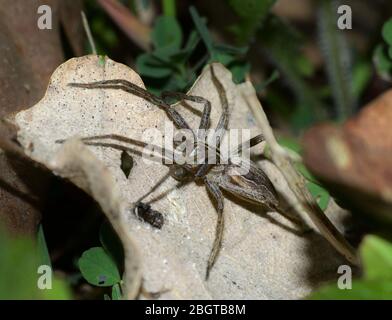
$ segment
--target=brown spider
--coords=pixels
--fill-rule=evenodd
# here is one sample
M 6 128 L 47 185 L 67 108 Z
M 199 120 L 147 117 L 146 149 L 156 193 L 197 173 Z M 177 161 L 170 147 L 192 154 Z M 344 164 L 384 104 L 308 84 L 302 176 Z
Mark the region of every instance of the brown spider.
M 186 163 L 181 165 L 175 163 L 170 165 L 169 175 L 180 182 L 200 181 L 204 183 L 209 193 L 215 201 L 218 218 L 214 243 L 207 264 L 206 279 L 208 279 L 210 271 L 215 262 L 221 247 L 224 225 L 224 198 L 222 190 L 226 191 L 237 197 L 262 206 L 267 209 L 279 212 L 288 219 L 303 227 L 302 221 L 298 218 L 287 214 L 279 207 L 278 195 L 267 175 L 252 162 L 248 159 L 248 170 L 246 174 L 241 173 L 241 163 L 234 163 L 229 159 L 228 164 L 209 164 L 206 157 L 203 164 L 190 164 Z M 176 111 L 174 107 L 166 102 L 168 97 L 200 103 L 204 105 L 199 126 L 199 129 L 208 129 L 211 107 L 210 101 L 198 96 L 189 96 L 185 94 L 168 92 L 162 94 L 162 97 L 158 97 L 132 83 L 125 80 L 108 80 L 84 84 L 71 82 L 70 86 L 74 87 L 92 89 L 119 89 L 143 98 L 164 110 L 178 129 L 189 129 L 196 136 L 194 132 L 189 126 L 183 117 Z M 222 112 L 216 127 L 216 145 L 215 150 L 219 153 L 220 143 L 228 126 L 229 114 L 228 100 L 223 86 L 215 74 L 213 65 L 210 69 L 213 83 L 218 92 L 222 108 Z M 115 143 L 92 142 L 96 140 L 108 139 L 143 146 L 148 144 L 114 134 L 81 138 L 86 144 L 91 145 L 109 147 L 129 152 L 131 149 Z M 263 141 L 263 135 L 258 135 L 239 145 L 233 155 L 237 154 L 246 148 L 250 148 Z M 153 189 L 157 188 L 158 183 Z M 65 142 L 61 140 L 56 142 Z

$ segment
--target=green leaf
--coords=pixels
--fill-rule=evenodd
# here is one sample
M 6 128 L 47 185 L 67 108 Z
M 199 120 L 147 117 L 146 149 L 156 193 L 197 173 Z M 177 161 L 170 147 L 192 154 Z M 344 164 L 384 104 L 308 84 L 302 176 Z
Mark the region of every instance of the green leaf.
M 384 41 L 390 46 L 392 46 L 392 18 L 391 18 L 383 25 L 382 34 Z
M 392 244 L 389 242 L 379 237 L 371 235 L 367 235 L 361 244 L 360 251 L 364 268 L 365 270 L 364 277 L 369 280 L 381 279 L 392 281 Z
M 244 43 L 245 42 L 254 35 L 257 30 L 262 24 L 265 18 L 276 1 L 277 0 L 228 0 L 228 2 L 231 7 L 240 18 L 240 22 L 232 27 L 231 28 L 237 36 L 239 41 Z
M 192 18 L 197 30 L 203 41 L 206 46 L 209 53 L 212 54 L 213 50 L 213 41 L 208 29 L 207 28 L 204 21 L 203 20 L 199 15 L 195 7 L 191 6 L 189 10 Z
M 162 0 L 163 7 L 163 11 L 165 16 L 170 16 L 175 17 L 176 15 L 176 0 Z
M 278 139 L 278 143 L 282 146 L 290 150 L 296 152 L 294 153 L 300 154 L 302 150 L 301 146 L 298 141 L 292 138 L 288 137 L 279 137 Z
M 10 236 L 0 228 L 0 300 L 17 299 L 71 299 L 70 291 L 66 283 L 55 276 L 52 277 L 52 289 L 39 289 L 37 284 L 40 276 L 44 276 L 38 273 L 38 268 L 41 264 L 42 259 L 41 255 L 38 251 L 35 242 L 30 238 Z
M 226 61 L 227 59 L 225 61 L 226 65 L 237 59 L 243 57 L 246 53 L 248 49 L 248 47 L 236 47 L 224 44 L 215 44 L 214 42 L 213 47 L 211 54 L 216 60 L 216 57 L 222 55 L 220 56 L 228 57 L 229 61 Z
M 307 187 L 309 191 L 316 200 L 320 207 L 323 211 L 327 208 L 329 201 L 330 197 L 328 191 L 317 184 L 312 182 L 307 182 Z
M 42 291 L 37 289 L 37 280 L 38 256 L 32 241 L 26 238 L 19 238 L 13 239 L 7 235 L 1 230 L 0 239 L 0 284 L 0 299 L 36 299 L 41 298 Z
M 94 247 L 84 252 L 78 262 L 79 267 L 82 274 L 85 279 L 91 284 L 97 286 L 103 286 L 101 287 L 111 286 L 121 281 L 120 275 L 115 263 L 112 258 L 108 255 L 102 247 Z
M 328 285 L 311 294 L 309 299 L 316 300 L 392 300 L 392 282 L 388 281 L 384 281 L 378 280 L 376 281 L 360 280 L 358 281 L 353 281 L 352 285 L 352 289 L 348 289 L 344 290 L 338 288 L 336 283 L 334 284 Z
M 232 72 L 234 81 L 237 83 L 243 82 L 245 76 L 248 71 L 249 73 L 250 65 L 245 61 L 236 60 L 238 57 L 244 55 L 247 51 L 249 47 L 236 47 L 228 45 L 222 44 L 215 44 L 203 20 L 199 15 L 197 11 L 194 7 L 191 7 L 190 10 L 191 15 L 197 29 L 205 45 L 210 56 L 209 62 L 219 62 L 228 67 Z
M 366 62 L 360 62 L 355 65 L 353 72 L 353 77 L 352 90 L 355 97 L 358 98 L 360 97 L 368 84 L 371 78 L 372 74 L 372 68 L 370 63 Z
M 194 51 L 196 47 L 199 43 L 201 39 L 198 33 L 194 30 L 190 33 L 190 34 L 186 43 L 183 49 L 184 52 L 186 52 L 190 55 Z
M 156 21 L 153 30 L 151 34 L 151 39 L 155 48 L 161 48 L 165 47 L 175 51 L 179 50 L 181 47 L 183 36 L 181 28 L 175 17 L 169 16 L 160 16 Z
M 277 0 L 228 0 L 229 4 L 236 13 L 239 16 L 245 19 L 260 19 L 260 17 L 265 16 L 270 8 Z
M 352 289 L 342 290 L 338 288 L 336 283 L 332 283 L 323 287 L 316 292 L 311 294 L 310 299 L 318 299 L 322 300 L 329 299 L 375 299 L 392 300 L 392 244 L 389 242 L 377 236 L 371 235 L 367 235 L 361 244 L 360 249 L 360 253 L 363 264 L 364 272 L 363 278 L 352 282 Z
M 303 71 L 298 65 L 303 61 L 301 47 L 304 42 L 301 34 L 295 29 L 280 18 L 274 15 L 270 14 L 264 23 L 258 35 L 258 40 L 276 67 L 279 71 L 295 97 L 294 101 L 290 100 L 288 106 L 284 106 L 284 111 L 294 127 L 300 129 L 310 126 L 315 122 L 326 118 L 327 114 L 324 104 L 316 93 L 315 89 L 306 82 L 304 78 Z M 282 106 L 275 105 L 275 109 L 283 109 Z M 282 100 L 282 98 L 275 97 L 275 100 Z
M 311 77 L 314 73 L 314 67 L 310 60 L 305 57 L 306 56 L 300 55 L 295 59 L 295 64 L 296 68 L 301 75 L 307 77 Z
M 245 61 L 235 61 L 228 66 L 233 76 L 233 79 L 234 83 L 238 84 L 244 82 L 245 80 L 246 75 L 250 72 L 250 63 L 249 63 Z
M 71 299 L 71 291 L 68 285 L 64 280 L 54 277 L 52 279 L 52 288 L 49 290 L 41 290 L 43 294 L 43 299 L 48 300 L 67 300 Z
M 275 69 L 268 79 L 261 83 L 255 86 L 255 88 L 257 92 L 261 92 L 265 90 L 269 85 L 278 79 L 279 79 L 280 75 L 279 71 Z
M 183 50 L 173 50 L 173 48 L 169 47 L 162 47 L 160 48 L 156 48 L 152 53 L 151 51 L 151 55 L 153 58 L 153 64 L 157 64 L 165 66 L 166 65 L 172 67 L 176 67 L 172 65 L 172 57 L 182 51 Z
M 153 78 L 162 78 L 170 76 L 173 72 L 173 70 L 169 67 L 165 66 L 155 58 L 155 57 L 148 53 L 146 53 L 138 56 L 136 62 L 137 69 L 139 73 L 145 76 Z
M 376 47 L 376 48 L 373 55 L 373 59 L 378 73 L 382 78 L 386 80 L 390 80 L 391 79 L 392 71 L 392 58 L 391 60 L 385 50 L 386 48 L 381 44 Z
M 246 54 L 249 48 L 248 46 L 242 47 L 238 47 L 225 44 L 214 44 L 214 50 L 218 50 L 217 51 L 226 53 L 232 55 L 238 56 L 242 56 Z
M 318 184 L 317 179 L 313 176 L 302 162 L 295 165 L 296 168 L 308 181 L 313 183 Z
M 44 234 L 42 224 L 40 224 L 38 229 L 37 240 L 37 244 L 38 252 L 40 259 L 41 265 L 47 265 L 51 267 L 52 267 L 51 262 L 50 256 L 48 250 Z
M 235 57 L 232 55 L 224 52 L 220 52 L 215 50 L 213 50 L 213 52 L 209 62 L 219 62 L 226 66 L 231 63 L 235 61 Z
M 188 62 L 189 56 L 193 53 L 189 51 L 184 49 L 175 53 L 170 57 L 171 61 L 171 63 L 177 66 L 177 68 L 172 68 L 175 69 L 179 69 L 179 67 L 181 68 L 184 64 Z
M 115 284 L 112 288 L 112 300 L 120 300 L 122 299 L 122 295 L 121 288 L 119 284 Z

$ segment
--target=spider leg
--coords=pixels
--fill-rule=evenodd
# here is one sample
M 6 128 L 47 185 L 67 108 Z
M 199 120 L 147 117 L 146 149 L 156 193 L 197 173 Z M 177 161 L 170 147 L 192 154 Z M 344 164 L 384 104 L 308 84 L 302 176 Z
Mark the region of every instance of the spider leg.
M 200 103 L 204 105 L 199 125 L 199 129 L 207 129 L 209 124 L 211 109 L 211 105 L 210 101 L 204 98 L 199 96 L 187 95 L 183 93 L 177 92 L 163 92 L 161 96 L 166 101 L 167 98 L 172 97 L 177 99 L 184 100 L 192 101 L 198 103 Z
M 216 201 L 217 215 L 218 215 L 217 219 L 216 232 L 214 241 L 213 245 L 208 261 L 206 273 L 206 280 L 208 279 L 211 270 L 215 262 L 219 252 L 221 248 L 223 236 L 224 226 L 224 218 L 223 214 L 224 204 L 224 200 L 223 195 L 219 187 L 219 185 L 205 177 L 204 180 L 206 187 L 208 191 L 215 200 Z
M 81 138 L 81 141 L 85 143 L 86 145 L 107 147 L 123 151 L 126 151 L 137 154 L 141 156 L 149 156 L 153 155 L 151 154 L 147 154 L 142 152 L 123 145 L 113 143 L 109 143 L 99 142 L 99 140 L 113 140 L 138 146 L 143 147 L 152 147 L 159 154 L 153 154 L 155 157 L 161 160 L 168 160 L 170 164 L 175 163 L 176 157 L 174 156 L 174 152 L 165 148 L 161 147 L 155 145 L 130 138 L 115 134 L 109 134 L 105 135 L 101 135 L 86 137 Z M 181 165 L 187 170 L 191 172 L 193 167 L 185 163 L 186 164 Z M 63 143 L 66 141 L 63 139 L 61 140 L 57 140 L 56 143 Z M 98 140 L 98 142 L 94 141 Z
M 217 144 L 217 148 L 219 148 L 221 141 L 226 130 L 227 130 L 229 118 L 229 107 L 228 100 L 225 89 L 220 81 L 217 77 L 214 70 L 213 66 L 211 66 L 211 77 L 214 84 L 218 92 L 222 108 L 222 113 L 220 117 L 217 125 L 215 129 L 218 134 L 217 139 L 218 139 Z
M 178 128 L 183 129 L 191 129 L 185 120 L 173 107 L 168 104 L 162 99 L 156 96 L 144 89 L 128 81 L 119 79 L 115 79 L 113 80 L 107 80 L 89 83 L 69 83 L 68 85 L 72 87 L 84 88 L 93 89 L 115 89 L 124 91 L 145 99 L 155 105 L 161 108 L 167 113 L 169 117 L 175 124 Z
M 222 112 L 218 121 L 215 131 L 214 138 L 216 143 L 214 147 L 219 150 L 220 145 L 224 135 L 228 127 L 229 115 L 229 107 L 228 100 L 225 89 L 220 81 L 217 77 L 214 70 L 212 65 L 210 69 L 211 71 L 211 77 L 212 81 L 218 92 L 218 93 L 222 108 Z M 196 178 L 200 178 L 205 176 L 211 167 L 213 167 L 213 164 L 204 163 L 198 167 L 198 169 L 195 175 Z
M 140 203 L 141 202 L 151 194 L 156 191 L 159 187 L 161 185 L 165 182 L 168 177 L 170 177 L 170 173 L 167 173 L 146 193 L 137 200 L 136 203 Z M 149 203 L 151 203 L 150 201 Z
M 205 142 L 205 130 L 208 128 L 209 124 L 211 109 L 211 105 L 210 101 L 202 97 L 198 96 L 188 95 L 183 93 L 177 92 L 171 92 L 167 91 L 162 93 L 161 97 L 167 102 L 167 98 L 175 98 L 182 101 L 186 100 L 195 102 L 203 104 L 203 109 L 200 121 L 199 126 L 197 137 L 193 131 L 194 141 L 194 152 L 199 146 L 198 142 Z
M 265 140 L 263 135 L 262 134 L 258 134 L 260 135 L 255 136 L 243 143 L 239 144 L 232 154 L 235 155 L 239 154 L 242 150 L 252 148 L 252 147 L 257 145 Z
M 102 140 L 109 139 L 116 140 L 122 142 L 132 143 L 141 146 L 148 145 L 145 143 L 140 141 L 125 137 L 113 134 L 108 134 L 110 135 L 93 136 L 80 139 L 87 145 L 94 146 L 106 147 L 111 148 L 117 150 L 129 152 L 141 156 L 146 155 L 141 151 L 116 143 L 94 142 L 95 139 Z M 138 199 L 135 203 L 135 206 L 142 201 L 147 197 L 154 192 L 171 176 L 169 172 L 160 178 L 160 179 L 149 191 Z M 149 202 L 150 203 L 154 202 L 158 200 L 169 192 L 171 190 L 167 190 L 161 197 L 158 197 Z M 192 167 L 186 164 L 182 165 L 186 170 L 191 171 Z M 65 140 L 57 140 L 56 143 L 61 143 L 65 142 Z M 176 188 L 182 185 L 182 183 L 178 183 L 175 187 Z M 157 145 L 156 148 L 161 149 Z

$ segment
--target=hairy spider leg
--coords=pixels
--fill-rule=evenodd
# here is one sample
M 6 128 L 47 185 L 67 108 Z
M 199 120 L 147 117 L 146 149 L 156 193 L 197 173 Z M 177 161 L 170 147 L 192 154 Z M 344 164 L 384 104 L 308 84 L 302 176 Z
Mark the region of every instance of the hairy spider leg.
M 222 243 L 223 238 L 224 224 L 224 217 L 223 213 L 224 205 L 223 195 L 219 187 L 219 185 L 205 177 L 204 180 L 205 185 L 208 191 L 214 199 L 216 203 L 217 217 L 217 223 L 215 231 L 215 237 L 212 249 L 210 253 L 209 258 L 207 264 L 206 276 L 204 277 L 208 280 L 210 272 L 216 261 L 216 259 L 220 251 Z
M 81 138 L 81 140 L 84 144 L 92 146 L 106 147 L 135 154 L 139 156 L 151 156 L 151 154 L 146 154 L 141 151 L 119 144 L 113 143 L 98 142 L 94 142 L 94 140 L 103 140 L 110 139 L 139 146 L 144 147 L 148 145 L 150 146 L 152 145 L 141 141 L 129 138 L 114 134 L 110 134 L 106 135 L 100 135 Z M 164 155 L 172 155 L 172 159 L 168 158 L 174 162 L 175 158 L 172 151 L 153 145 L 155 150 L 161 154 L 155 154 L 153 159 L 150 159 L 150 161 L 158 161 L 156 158 L 160 158 L 159 161 L 167 159 Z M 135 202 L 137 203 L 145 199 L 149 195 L 157 190 L 160 185 L 169 177 L 170 177 L 170 173 L 168 172 L 155 184 L 151 190 Z M 192 172 L 192 166 L 185 164 L 183 166 L 186 171 Z M 57 140 L 56 143 L 63 143 L 67 140 L 61 139 L 63 140 Z
M 161 94 L 162 99 L 166 102 L 168 98 L 175 98 L 179 100 L 180 104 L 185 100 L 203 104 L 203 109 L 200 120 L 199 124 L 199 128 L 197 138 L 193 130 L 192 132 L 194 137 L 194 149 L 192 153 L 196 150 L 200 142 L 203 142 L 203 135 L 205 131 L 209 125 L 211 109 L 211 105 L 210 101 L 200 96 L 188 95 L 180 92 L 176 92 L 166 91 Z
M 210 271 L 214 264 L 219 253 L 220 249 L 222 245 L 224 226 L 224 217 L 223 213 L 224 205 L 224 200 L 223 195 L 220 189 L 221 187 L 217 183 L 213 181 L 207 176 L 205 176 L 204 180 L 207 190 L 212 196 L 216 202 L 217 216 L 218 214 L 216 229 L 216 234 L 211 252 L 209 257 L 207 266 L 206 279 L 208 279 Z M 260 134 L 239 145 L 232 154 L 235 155 L 241 152 L 244 147 L 250 148 L 264 141 L 264 138 L 262 134 Z
M 181 100 L 179 101 L 186 100 L 203 104 L 203 109 L 199 125 L 199 129 L 207 129 L 209 124 L 211 109 L 211 105 L 210 101 L 202 97 L 198 96 L 188 95 L 180 92 L 176 92 L 166 91 L 161 94 L 162 97 L 166 102 L 167 98 L 175 98 Z
M 141 97 L 159 107 L 163 108 L 173 122 L 178 128 L 191 130 L 195 141 L 197 140 L 195 133 L 177 110 L 165 101 L 169 97 L 174 97 L 195 102 L 204 104 L 203 112 L 201 118 L 199 129 L 206 129 L 208 126 L 211 108 L 211 104 L 208 100 L 198 96 L 187 96 L 186 94 L 175 92 L 164 92 L 161 98 L 134 84 L 126 80 L 118 79 L 114 79 L 112 80 L 107 80 L 83 84 L 81 83 L 70 83 L 69 86 L 81 88 L 96 89 L 118 89 L 135 95 Z
M 69 83 L 68 85 L 72 87 L 84 88 L 93 89 L 112 89 L 121 90 L 132 94 L 142 98 L 163 109 L 167 113 L 169 117 L 175 124 L 178 128 L 192 130 L 187 123 L 183 117 L 173 107 L 168 104 L 162 99 L 156 96 L 144 89 L 126 80 L 116 79 L 111 80 L 107 80 L 88 83 Z
M 226 131 L 228 127 L 229 115 L 229 106 L 227 96 L 224 88 L 222 84 L 215 74 L 214 67 L 211 65 L 210 69 L 211 73 L 211 78 L 217 90 L 221 104 L 222 108 L 222 112 L 219 119 L 215 129 L 214 139 L 216 143 L 215 148 L 219 150 L 220 144 Z M 208 162 L 199 166 L 199 167 L 195 175 L 196 178 L 200 178 L 205 176 L 209 170 L 213 165 L 209 165 Z

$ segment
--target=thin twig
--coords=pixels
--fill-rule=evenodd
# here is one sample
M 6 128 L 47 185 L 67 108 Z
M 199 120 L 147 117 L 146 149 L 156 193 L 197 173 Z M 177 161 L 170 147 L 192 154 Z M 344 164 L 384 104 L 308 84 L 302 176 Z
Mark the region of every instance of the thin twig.
M 85 11 L 81 11 L 81 14 L 84 28 L 89 42 L 92 50 L 92 53 L 95 55 L 97 55 L 97 52 L 95 44 L 91 31 L 87 18 L 84 12 Z
M 255 90 L 250 82 L 246 82 L 241 86 L 242 94 L 250 109 L 254 115 L 257 122 L 264 136 L 266 141 L 270 148 L 271 159 L 281 172 L 286 180 L 296 199 L 290 204 L 298 215 L 301 216 L 303 211 L 307 214 L 323 236 L 333 245 L 335 249 L 343 255 L 351 263 L 355 265 L 359 264 L 358 258 L 355 250 L 346 240 L 342 235 L 325 215 L 306 187 L 305 178 L 296 171 L 291 162 L 290 156 L 288 156 L 286 150 L 278 144 L 268 120 L 260 102 L 257 97 Z

